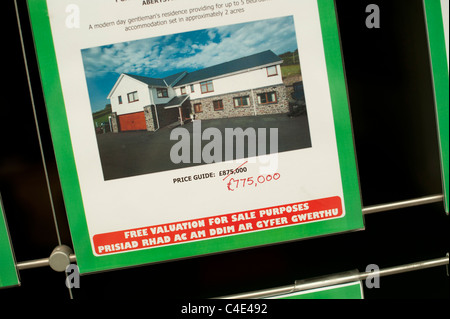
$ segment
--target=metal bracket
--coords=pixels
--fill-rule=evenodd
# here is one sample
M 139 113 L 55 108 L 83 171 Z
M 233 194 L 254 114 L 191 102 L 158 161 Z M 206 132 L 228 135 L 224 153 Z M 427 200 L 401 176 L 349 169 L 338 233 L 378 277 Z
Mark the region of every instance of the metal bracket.
M 449 264 L 447 264 L 446 267 L 447 276 L 449 277 Z M 449 253 L 446 254 L 447 260 L 449 257 Z
M 73 252 L 72 249 L 68 246 L 64 245 L 60 245 L 55 248 L 52 252 L 49 258 L 49 265 L 53 270 L 58 272 L 62 272 L 66 270 L 67 266 L 69 266 L 71 261 L 70 255 L 74 253 Z

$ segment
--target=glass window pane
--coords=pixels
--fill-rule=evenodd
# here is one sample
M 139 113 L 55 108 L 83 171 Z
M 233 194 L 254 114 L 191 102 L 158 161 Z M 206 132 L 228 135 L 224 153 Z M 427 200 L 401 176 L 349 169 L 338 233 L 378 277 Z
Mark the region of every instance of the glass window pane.
M 268 67 L 267 70 L 268 76 L 272 76 L 277 75 L 277 67 L 275 66 L 271 66 L 273 67 Z
M 261 96 L 260 94 L 260 99 L 262 104 L 268 103 L 267 102 L 267 94 L 262 94 Z
M 270 102 L 276 102 L 276 94 L 277 93 L 274 92 L 270 93 Z

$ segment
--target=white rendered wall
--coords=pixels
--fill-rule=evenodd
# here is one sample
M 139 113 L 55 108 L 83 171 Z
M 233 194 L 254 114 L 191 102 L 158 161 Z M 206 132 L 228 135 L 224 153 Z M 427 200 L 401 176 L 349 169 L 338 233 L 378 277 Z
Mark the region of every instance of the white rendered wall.
M 112 112 L 117 112 L 118 115 L 129 114 L 131 113 L 142 112 L 144 111 L 144 106 L 150 105 L 151 101 L 148 86 L 145 84 L 136 80 L 125 75 L 121 80 L 118 86 L 117 86 L 110 99 L 112 108 Z M 130 103 L 128 101 L 128 93 L 135 92 L 136 90 L 138 93 L 138 101 Z M 122 96 L 122 104 L 119 105 L 118 96 Z
M 157 92 L 157 88 L 150 88 L 151 93 L 153 97 L 153 100 L 151 104 L 164 104 L 169 102 L 172 98 L 176 96 L 176 93 L 174 89 L 170 87 L 169 87 L 167 88 L 166 88 L 168 92 L 168 98 L 158 98 Z
M 237 74 L 217 78 L 212 80 L 214 88 L 213 92 L 201 94 L 200 82 L 194 84 L 195 93 L 191 92 L 190 84 L 186 84 L 186 93 L 190 95 L 191 100 L 236 92 L 270 86 L 283 84 L 281 73 L 281 69 L 279 65 L 277 65 L 277 75 L 268 77 L 267 68 L 263 68 Z M 177 86 L 176 91 L 177 95 L 181 95 L 181 88 Z

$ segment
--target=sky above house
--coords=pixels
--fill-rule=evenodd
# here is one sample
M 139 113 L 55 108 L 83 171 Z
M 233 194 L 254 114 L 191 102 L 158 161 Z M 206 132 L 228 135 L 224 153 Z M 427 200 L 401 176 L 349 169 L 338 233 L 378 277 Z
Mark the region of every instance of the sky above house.
M 107 97 L 115 83 L 121 74 L 125 73 L 156 78 L 162 78 L 179 72 L 186 71 L 190 72 L 268 50 L 272 50 L 277 55 L 298 49 L 293 17 L 285 17 L 213 28 L 158 37 L 91 48 L 82 50 L 82 54 L 92 111 L 94 112 L 104 109 L 110 102 Z

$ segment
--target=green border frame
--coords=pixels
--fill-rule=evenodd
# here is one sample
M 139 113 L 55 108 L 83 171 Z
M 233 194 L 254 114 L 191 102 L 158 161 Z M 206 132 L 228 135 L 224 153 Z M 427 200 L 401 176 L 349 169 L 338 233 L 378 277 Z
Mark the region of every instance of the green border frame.
M 336 134 L 346 212 L 345 217 L 339 219 L 244 234 L 142 250 L 103 256 L 95 256 L 92 249 L 88 229 L 67 120 L 47 8 L 46 0 L 27 0 L 44 94 L 57 163 L 75 252 L 80 273 L 87 273 L 178 259 L 295 240 L 360 229 L 364 229 L 359 185 L 347 93 L 341 53 L 336 14 L 333 0 L 317 0 L 319 9 L 330 89 L 336 128 Z
M 444 205 L 446 213 L 449 214 L 449 121 L 449 75 L 444 30 L 442 9 L 440 0 L 424 0 L 424 4 L 427 28 L 432 72 L 434 88 L 436 112 L 440 147 L 441 167 L 444 195 Z
M 4 214 L 4 210 L 1 197 L 0 195 L 0 257 L 0 288 L 8 287 L 12 286 L 16 286 L 20 284 L 18 273 L 16 268 L 16 264 L 13 249 L 11 243 L 7 225 L 6 218 Z

